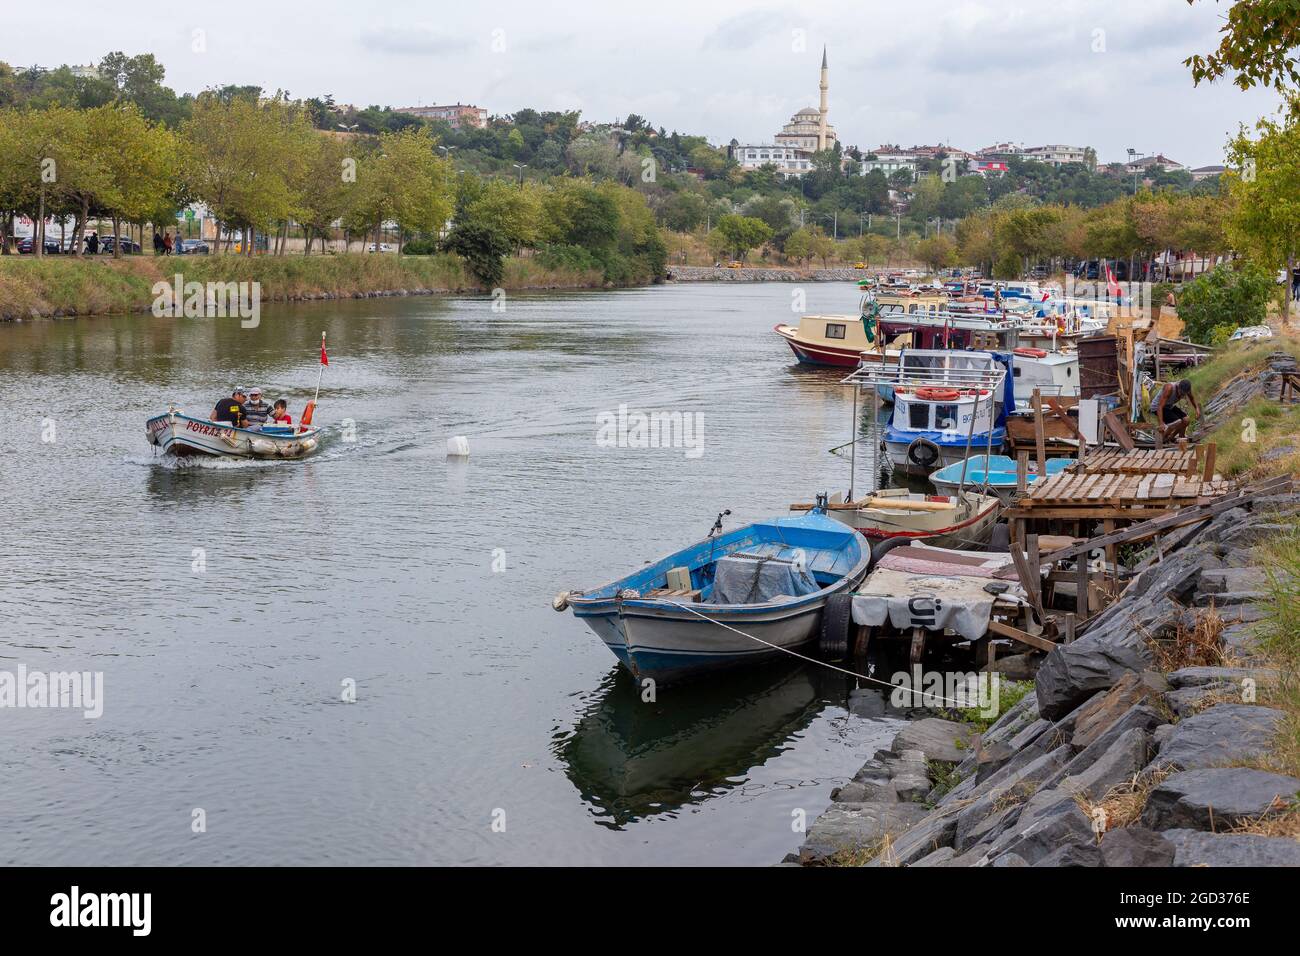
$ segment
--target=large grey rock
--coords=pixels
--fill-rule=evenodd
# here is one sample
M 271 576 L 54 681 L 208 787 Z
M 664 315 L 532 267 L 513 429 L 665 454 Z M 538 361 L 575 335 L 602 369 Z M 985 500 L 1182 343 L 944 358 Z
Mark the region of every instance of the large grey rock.
M 1174 829 L 1163 831 L 1162 836 L 1173 845 L 1175 852 L 1173 865 L 1177 867 L 1260 867 L 1300 867 L 1300 841 L 1287 837 L 1275 838 L 1246 834 L 1217 834 L 1185 829 Z
M 1057 773 L 1043 781 L 1043 789 L 1054 789 L 1068 776 L 1078 777 L 1085 774 L 1098 761 L 1111 750 L 1121 737 L 1133 730 L 1138 730 L 1146 734 L 1152 734 L 1160 725 L 1162 717 L 1153 707 L 1143 702 L 1132 707 L 1083 750 L 1074 756 Z
M 1104 865 L 1101 852 L 1094 839 L 1090 839 L 1085 842 L 1071 842 L 1060 846 L 1034 864 L 1035 867 L 1100 867 Z M 999 857 L 991 864 L 996 866 L 1003 857 Z
M 860 769 L 849 783 L 831 792 L 832 801 L 854 803 L 878 801 L 883 802 L 912 801 L 918 802 L 924 799 L 931 789 L 925 756 L 921 751 L 905 750 L 900 753 L 880 751 Z
M 1015 853 L 1032 865 L 1048 856 L 1060 846 L 1072 843 L 1084 843 L 1094 839 L 1092 825 L 1072 796 L 1062 796 L 1059 800 L 1042 809 L 1026 824 L 1019 822 L 998 837 L 988 851 L 989 858 L 994 859 L 1003 853 Z
M 1037 791 L 1043 780 L 1053 775 L 1068 763 L 1072 753 L 1068 745 L 1063 745 L 1038 757 L 1024 766 L 1010 770 L 1011 765 L 989 779 L 987 789 L 959 812 L 954 846 L 960 853 L 988 839 L 1008 826 L 1018 817 L 1025 804 Z
M 1227 682 L 1238 684 L 1247 679 L 1253 680 L 1258 684 L 1274 683 L 1278 677 L 1275 669 L 1263 668 L 1195 666 L 1182 668 L 1167 675 L 1170 687 L 1175 689 Z
M 1158 755 L 1153 762 L 1153 768 L 1170 767 L 1180 770 L 1189 770 L 1221 766 L 1240 761 L 1267 751 L 1272 743 L 1283 715 L 1277 710 L 1256 705 L 1240 704 L 1220 704 L 1176 724 L 1162 744 Z
M 1009 741 L 1025 728 L 1039 719 L 1036 696 L 1031 693 L 1021 698 L 1015 705 L 1003 712 L 983 734 L 981 738 L 984 744 L 1003 742 Z
M 1229 702 L 1240 699 L 1240 689 L 1234 684 L 1220 681 L 1208 684 L 1189 686 L 1164 694 L 1164 701 L 1171 711 L 1180 719 L 1188 718 L 1216 703 Z
M 1130 672 L 1123 675 L 1104 695 L 1089 701 L 1079 708 L 1070 742 L 1077 751 L 1085 749 L 1134 706 L 1144 702 L 1154 703 L 1168 687 L 1165 676 L 1154 672 Z
M 1229 568 L 1203 570 L 1200 576 L 1198 586 L 1199 592 L 1206 594 L 1218 594 L 1235 591 L 1261 591 L 1267 582 L 1265 571 L 1257 567 Z
M 917 750 L 923 752 L 928 760 L 946 763 L 958 764 L 973 751 L 972 732 L 971 725 L 937 718 L 925 718 L 909 723 L 895 738 L 891 748 L 896 754 L 906 750 Z
M 1164 780 L 1151 791 L 1143 816 L 1143 824 L 1152 829 L 1212 829 L 1233 827 L 1243 821 L 1285 811 L 1297 804 L 1300 791 L 1300 779 L 1248 768 L 1235 767 L 1200 769 L 1177 773 Z
M 1241 590 L 1209 594 L 1202 593 L 1196 595 L 1194 602 L 1196 607 L 1219 607 L 1257 603 L 1267 600 L 1269 596 L 1264 590 Z
M 1103 866 L 1110 867 L 1165 867 L 1173 865 L 1175 857 L 1175 847 L 1161 834 L 1143 827 L 1128 827 L 1108 831 L 1103 835 L 1100 847 Z
M 815 821 L 799 851 L 800 862 L 804 864 L 825 862 L 838 854 L 853 854 L 869 849 L 877 849 L 885 836 L 900 834 L 926 816 L 927 810 L 923 806 L 913 803 L 873 803 L 835 803 Z
M 1153 748 L 1150 734 L 1142 727 L 1134 727 L 1122 733 L 1091 765 L 1074 774 L 1067 774 L 1056 788 L 1065 793 L 1084 796 L 1096 801 L 1113 788 L 1135 777 L 1149 762 Z
M 1238 525 L 1221 535 L 1218 540 L 1225 548 L 1250 547 L 1287 534 L 1291 529 L 1289 525 L 1265 521 L 1250 521 Z
M 1060 718 L 1098 691 L 1110 689 L 1125 673 L 1148 670 L 1152 662 L 1151 652 L 1142 637 L 1122 621 L 1117 621 L 1115 626 L 1089 635 L 1051 651 L 1040 667 L 1035 684 L 1040 714 L 1051 721 Z
M 944 866 L 955 856 L 955 852 L 951 846 L 945 846 L 937 849 L 931 853 L 911 864 L 914 867 L 933 867 Z
M 888 853 L 890 865 L 908 866 L 939 848 L 951 846 L 956 830 L 957 815 L 953 809 L 936 809 L 910 827 L 893 841 Z

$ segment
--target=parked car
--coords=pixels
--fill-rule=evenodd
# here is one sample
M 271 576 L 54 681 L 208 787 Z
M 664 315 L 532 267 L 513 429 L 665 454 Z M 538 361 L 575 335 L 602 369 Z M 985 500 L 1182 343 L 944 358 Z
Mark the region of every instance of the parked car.
M 384 253 L 392 252 L 392 246 L 386 243 L 381 243 L 377 248 L 375 243 L 370 243 L 367 249 L 368 252 L 373 253 L 377 252 Z
M 115 244 L 120 241 L 123 254 L 140 254 L 142 251 L 140 245 L 136 242 L 127 237 L 118 237 L 108 236 L 101 238 L 100 247 L 100 252 L 106 254 L 113 254 L 114 250 Z
M 43 246 L 45 255 L 56 255 L 61 254 L 63 250 L 58 240 L 48 236 L 44 238 Z M 34 250 L 34 237 L 26 237 L 18 241 L 17 247 L 20 254 L 32 254 Z
M 177 255 L 209 255 L 211 250 L 206 241 L 199 239 L 186 239 L 180 241 L 175 250 Z
M 1270 326 L 1264 325 L 1257 326 L 1240 327 L 1231 335 L 1229 341 L 1255 340 L 1258 339 L 1269 339 L 1273 337 L 1273 332 Z

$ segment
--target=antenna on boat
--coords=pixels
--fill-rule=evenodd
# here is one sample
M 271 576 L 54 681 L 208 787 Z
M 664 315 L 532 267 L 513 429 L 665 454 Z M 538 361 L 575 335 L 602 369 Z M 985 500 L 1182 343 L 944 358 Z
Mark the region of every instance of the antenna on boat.
M 721 533 L 722 529 L 722 521 L 723 517 L 732 515 L 729 508 L 719 513 L 707 537 L 712 538 L 716 535 Z

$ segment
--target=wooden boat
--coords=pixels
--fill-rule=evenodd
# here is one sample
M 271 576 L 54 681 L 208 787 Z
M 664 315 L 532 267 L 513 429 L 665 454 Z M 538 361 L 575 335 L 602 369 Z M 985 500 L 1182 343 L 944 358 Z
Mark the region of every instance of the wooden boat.
M 887 346 L 882 354 L 878 342 L 869 344 L 860 317 L 849 315 L 808 315 L 801 318 L 798 326 L 779 324 L 774 327 L 777 334 L 784 338 L 800 363 L 823 366 L 857 368 L 862 361 L 890 365 L 896 362 L 900 350 L 897 345 Z
M 771 659 L 814 639 L 827 598 L 853 589 L 867 573 L 871 553 L 859 534 L 817 509 L 805 516 L 770 519 L 711 536 L 649 564 L 628 575 L 592 590 L 561 592 L 552 603 L 557 612 L 571 607 L 575 616 L 587 624 L 635 677 L 664 682 L 691 677 L 728 667 Z
M 828 508 L 828 515 L 863 533 L 872 543 L 894 538 L 922 541 L 934 547 L 958 549 L 969 548 L 987 542 L 1001 509 L 1001 499 L 994 495 L 985 495 L 972 490 L 969 478 L 964 491 L 947 495 L 928 495 L 910 492 L 904 488 L 883 489 L 855 502 L 841 503 L 832 502 Z M 791 505 L 792 510 L 805 510 L 809 505 Z
M 1015 461 L 1006 455 L 971 455 L 966 462 L 965 482 L 968 487 L 983 488 L 987 482 L 988 489 L 1004 498 L 1014 494 L 1017 488 L 1017 466 Z M 954 493 L 962 479 L 963 462 L 959 461 L 943 468 L 930 475 L 930 481 L 939 491 Z M 1059 473 L 1076 462 L 1073 458 L 1048 459 L 1045 473 L 1050 476 Z M 1039 473 L 1031 464 L 1026 481 L 1032 483 L 1038 479 Z
M 320 428 L 266 425 L 259 429 L 236 428 L 226 423 L 188 416 L 174 406 L 164 414 L 148 419 L 145 428 L 147 440 L 165 453 L 178 456 L 199 455 L 239 458 L 268 459 L 296 459 L 309 455 L 319 448 Z

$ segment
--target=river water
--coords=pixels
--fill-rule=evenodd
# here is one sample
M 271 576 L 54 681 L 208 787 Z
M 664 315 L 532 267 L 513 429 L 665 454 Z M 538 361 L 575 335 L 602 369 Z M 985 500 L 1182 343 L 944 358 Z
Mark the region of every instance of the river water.
M 0 326 L 0 497 L 0 671 L 103 673 L 103 716 L 65 709 L 0 708 L 0 864 L 771 864 L 798 845 L 797 810 L 814 819 L 830 796 L 899 726 L 871 693 L 850 696 L 852 681 L 807 664 L 778 664 L 660 693 L 646 704 L 593 633 L 549 604 L 559 589 L 594 586 L 704 535 L 722 509 L 729 528 L 848 484 L 848 462 L 827 452 L 850 437 L 852 401 L 837 372 L 800 368 L 771 326 L 791 319 L 791 285 L 729 284 L 510 297 L 499 312 L 488 298 L 384 299 L 269 307 L 253 330 L 233 319 L 87 318 Z M 295 419 L 316 384 L 321 330 L 330 342 L 317 422 L 329 428 L 322 452 L 306 462 L 182 466 L 154 457 L 142 424 L 172 403 L 203 414 L 237 382 L 289 397 Z M 598 414 L 633 411 L 701 413 L 703 444 L 673 448 L 610 447 L 598 439 Z M 851 312 L 857 295 L 849 283 L 808 286 L 809 310 Z M 448 460 L 446 439 L 468 436 L 470 458 Z

